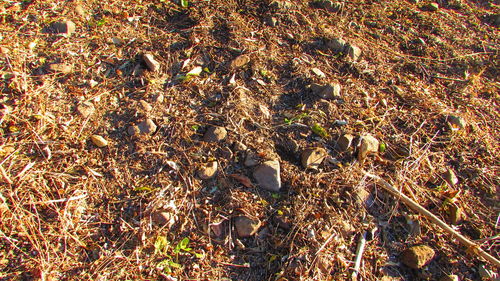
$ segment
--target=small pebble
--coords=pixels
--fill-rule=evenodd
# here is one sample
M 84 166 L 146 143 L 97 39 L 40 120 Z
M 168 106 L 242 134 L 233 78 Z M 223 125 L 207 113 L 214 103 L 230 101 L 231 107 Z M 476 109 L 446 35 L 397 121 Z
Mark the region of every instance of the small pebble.
M 91 138 L 91 142 L 92 140 L 93 144 L 100 148 L 106 147 L 108 145 L 108 141 L 104 138 L 102 136 L 96 135 L 92 135 Z

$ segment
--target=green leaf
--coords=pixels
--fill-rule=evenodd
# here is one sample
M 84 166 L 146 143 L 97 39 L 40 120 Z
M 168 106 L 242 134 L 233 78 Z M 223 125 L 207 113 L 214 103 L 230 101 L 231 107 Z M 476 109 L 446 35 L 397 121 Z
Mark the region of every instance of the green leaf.
M 185 8 L 189 7 L 188 6 L 188 0 L 181 0 L 180 2 L 182 7 Z
M 106 24 L 106 20 L 104 19 L 99 19 L 101 20 L 97 21 L 96 25 L 100 27 L 101 26 L 105 25 Z
M 180 244 L 181 249 L 186 250 L 187 247 L 189 243 L 189 238 L 185 237 L 179 244 Z
M 280 194 L 276 193 L 272 193 L 271 196 L 275 199 L 279 199 L 280 198 Z
M 323 138 L 329 137 L 328 136 L 328 134 L 326 130 L 320 125 L 316 123 L 311 128 L 313 132 Z
M 166 250 L 169 244 L 169 243 L 166 237 L 164 236 L 158 236 L 154 244 L 155 252 L 155 254 L 162 253 L 164 253 Z
M 180 268 L 183 267 L 179 264 L 170 260 L 169 259 L 168 264 L 169 266 L 175 268 Z
M 153 190 L 153 188 L 149 186 L 138 186 L 140 187 L 136 187 L 135 186 L 134 191 L 140 192 L 144 191 L 148 192 Z
M 386 148 L 386 144 L 384 142 L 380 142 L 379 147 L 379 152 L 381 152 L 381 153 L 385 152 Z

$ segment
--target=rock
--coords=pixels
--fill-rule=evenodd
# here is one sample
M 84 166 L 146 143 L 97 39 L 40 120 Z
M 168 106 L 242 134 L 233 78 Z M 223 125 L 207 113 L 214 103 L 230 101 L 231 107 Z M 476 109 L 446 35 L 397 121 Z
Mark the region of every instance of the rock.
M 354 136 L 349 134 L 345 134 L 341 136 L 337 141 L 336 147 L 341 151 L 344 152 L 348 150 L 351 146 Z
M 442 277 L 438 280 L 441 281 L 460 281 L 459 277 L 456 275 L 446 275 Z
M 452 130 L 461 130 L 465 129 L 466 125 L 466 124 L 465 120 L 461 117 L 452 115 L 447 116 L 447 120 Z
M 400 258 L 403 264 L 413 269 L 419 269 L 423 267 L 429 263 L 433 259 L 435 255 L 435 251 L 428 246 L 424 245 L 420 245 L 418 246 L 414 246 L 406 250 L 401 254 Z
M 265 24 L 271 27 L 276 27 L 278 23 L 277 19 L 274 17 L 267 17 L 265 20 Z
M 198 170 L 198 174 L 199 178 L 203 180 L 207 180 L 212 178 L 216 175 L 218 167 L 217 161 L 212 161 L 210 162 L 205 164 Z
M 95 111 L 95 109 L 94 105 L 90 102 L 87 101 L 82 103 L 77 106 L 76 111 L 85 118 L 87 118 L 91 116 Z
M 454 186 L 457 184 L 458 184 L 459 181 L 456 175 L 452 169 L 447 169 L 443 176 L 445 180 L 449 185 L 453 187 Z
M 248 147 L 243 143 L 238 141 L 234 143 L 234 150 L 237 151 L 246 151 Z
M 163 103 L 164 99 L 164 95 L 160 93 L 161 94 L 156 95 L 154 98 L 154 102 L 159 103 Z
M 267 161 L 258 166 L 254 171 L 253 175 L 257 182 L 260 187 L 267 190 L 275 192 L 279 191 L 281 187 L 280 170 L 280 166 L 277 160 Z
M 324 158 L 328 155 L 325 149 L 321 148 L 310 148 L 305 150 L 304 150 L 301 155 L 301 162 L 302 166 L 306 169 L 318 169 L 319 165 L 323 162 Z
M 145 134 L 153 134 L 157 129 L 157 127 L 155 123 L 150 119 L 146 119 L 137 125 L 138 129 L 139 129 L 140 133 Z
M 147 102 L 143 100 L 140 100 L 139 102 L 141 106 L 141 107 L 144 111 L 148 111 L 147 112 L 152 110 L 152 106 Z
M 75 32 L 76 28 L 76 26 L 74 22 L 68 20 L 68 21 L 59 22 L 55 22 L 50 25 L 51 29 L 56 33 L 70 35 Z
M 225 139 L 227 135 L 227 130 L 223 127 L 215 126 L 213 126 L 209 128 L 204 135 L 203 140 L 203 141 L 208 142 L 218 142 Z
M 239 216 L 234 219 L 234 223 L 236 230 L 237 233 L 240 238 L 244 238 L 252 236 L 257 232 L 261 225 L 261 222 L 257 219 L 252 219 L 248 217 L 244 216 Z
M 154 56 L 151 54 L 144 54 L 143 56 L 143 60 L 144 60 L 149 70 L 153 71 L 154 72 L 158 71 L 160 68 L 160 64 L 159 62 L 155 60 Z
M 344 52 L 346 45 L 347 44 L 345 40 L 341 38 L 336 38 L 326 41 L 326 47 L 333 51 L 335 53 L 337 53 Z
M 334 99 L 340 97 L 340 84 L 335 83 L 333 84 L 320 85 L 315 83 L 310 85 L 310 87 L 314 94 L 318 95 L 319 96 L 324 99 Z
M 71 65 L 60 63 L 54 63 L 49 66 L 49 69 L 53 72 L 58 72 L 62 73 L 67 74 L 73 71 L 71 70 L 73 69 Z
M 449 216 L 449 222 L 454 225 L 456 225 L 460 223 L 462 221 L 463 217 L 463 210 L 458 206 L 454 204 L 451 204 L 448 210 Z
M 83 18 L 85 18 L 87 14 L 83 6 L 82 5 L 78 5 L 75 7 L 75 11 L 77 15 Z
M 260 163 L 259 158 L 253 151 L 248 151 L 245 158 L 244 164 L 246 167 L 250 167 L 258 165 Z
M 358 151 L 358 161 L 362 161 L 363 160 L 369 155 L 378 153 L 379 146 L 379 142 L 376 138 L 369 134 L 365 134 L 367 135 L 361 136 L 360 143 Z
M 249 56 L 245 55 L 240 55 L 231 62 L 230 66 L 231 70 L 236 70 L 243 67 L 244 66 L 250 62 L 250 60 Z
M 127 133 L 131 136 L 137 135 L 141 132 L 138 126 L 129 126 L 127 129 Z
M 92 135 L 90 138 L 94 145 L 95 145 L 100 148 L 105 147 L 108 145 L 108 141 L 104 138 L 102 136 L 96 135 Z
M 0 46 L 0 53 L 4 54 L 2 55 L 7 55 L 10 51 L 11 50 L 6 47 L 2 46 Z
M 352 45 L 349 44 L 346 48 L 346 52 L 349 58 L 353 61 L 357 61 L 361 55 L 361 50 L 359 47 Z
M 156 225 L 163 226 L 167 225 L 168 226 L 172 226 L 175 222 L 175 215 L 169 212 L 165 211 L 156 211 L 158 212 L 154 212 L 151 216 L 152 222 Z
M 323 73 L 320 69 L 316 68 L 312 68 L 311 71 L 316 75 L 319 77 L 324 78 L 326 77 L 325 73 Z

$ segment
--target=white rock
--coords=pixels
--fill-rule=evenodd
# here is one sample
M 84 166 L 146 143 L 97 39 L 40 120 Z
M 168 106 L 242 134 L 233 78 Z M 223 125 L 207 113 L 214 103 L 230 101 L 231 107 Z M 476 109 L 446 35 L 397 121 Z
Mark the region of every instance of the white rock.
M 365 159 L 369 154 L 374 154 L 378 152 L 379 146 L 379 142 L 376 138 L 369 134 L 365 134 L 367 135 L 362 136 L 360 140 L 360 143 L 358 153 L 358 160 L 361 161 Z
M 99 135 L 92 135 L 91 138 L 91 142 L 92 140 L 93 144 L 100 148 L 105 147 L 108 145 L 108 141 L 103 137 Z
M 94 105 L 90 102 L 87 101 L 82 103 L 77 106 L 76 111 L 85 118 L 87 118 L 92 115 L 95 111 L 95 109 Z
M 160 68 L 160 64 L 159 62 L 155 60 L 154 56 L 151 54 L 145 54 L 144 53 L 143 58 L 148 68 L 149 69 L 154 72 L 158 71 Z
M 301 155 L 301 162 L 302 166 L 306 169 L 318 169 L 319 165 L 323 162 L 324 158 L 328 155 L 325 149 L 321 148 L 310 148 L 305 150 L 304 150 Z
M 211 161 L 211 162 L 204 164 L 198 171 L 198 176 L 203 180 L 207 180 L 212 178 L 216 175 L 218 167 L 217 161 Z
M 359 47 L 352 45 L 348 45 L 346 49 L 347 54 L 349 58 L 353 61 L 357 61 L 361 55 L 361 50 Z

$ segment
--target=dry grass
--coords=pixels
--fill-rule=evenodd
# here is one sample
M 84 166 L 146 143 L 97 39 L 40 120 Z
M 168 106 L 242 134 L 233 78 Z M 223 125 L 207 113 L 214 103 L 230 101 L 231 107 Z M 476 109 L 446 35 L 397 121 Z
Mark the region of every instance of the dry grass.
M 387 151 L 367 160 L 362 168 L 387 179 L 436 215 L 447 219 L 446 194 L 460 190 L 456 203 L 467 216 L 456 228 L 494 255 L 499 256 L 498 236 L 499 224 L 499 100 L 498 61 L 500 37 L 491 17 L 499 14 L 499 7 L 490 1 L 450 1 L 436 12 L 427 11 L 411 1 L 349 1 L 337 12 L 328 11 L 306 1 L 292 1 L 285 7 L 266 1 L 191 1 L 189 10 L 167 1 L 31 1 L 2 1 L 0 12 L 1 135 L 0 142 L 0 280 L 127 280 L 131 279 L 202 280 L 349 280 L 360 234 L 377 226 L 376 238 L 368 243 L 359 276 L 364 280 L 378 280 L 387 274 L 405 280 L 435 280 L 450 272 L 461 276 L 463 280 L 478 280 L 477 267 L 484 262 L 467 253 L 427 221 L 420 219 L 362 175 L 355 156 L 335 151 L 336 140 L 342 133 L 371 134 L 387 145 Z M 234 146 L 239 141 L 263 159 L 280 159 L 283 190 L 275 194 L 242 184 L 233 174 L 252 178 L 252 169 L 243 165 L 244 154 Z M 399 252 L 408 247 L 423 242 L 437 250 L 437 256 L 426 269 L 415 271 L 397 263 Z M 319 171 L 303 170 L 298 156 L 302 148 L 324 146 L 341 164 L 324 163 Z M 340 36 L 363 50 L 359 63 L 333 53 L 324 46 L 323 40 Z M 306 86 L 313 82 L 339 82 L 342 86 L 342 102 L 313 98 Z M 256 236 L 239 240 L 234 233 L 233 218 L 243 214 L 259 219 L 264 224 Z M 127 127 L 150 117 L 159 128 L 151 136 L 128 136 Z M 210 125 L 226 126 L 229 138 L 215 145 L 202 142 L 203 132 Z M 43 31 L 53 22 L 65 19 L 75 22 L 77 31 L 68 37 Z M 200 165 L 214 159 L 220 164 L 216 179 L 201 181 L 195 174 Z M 183 83 L 173 79 L 198 64 L 209 70 Z M 161 64 L 160 72 L 147 71 L 140 56 L 150 52 Z M 449 114 L 461 115 L 467 122 L 466 129 L 452 131 L 446 119 Z M 250 63 L 239 71 L 230 70 L 230 62 L 242 53 L 250 56 Z M 443 184 L 442 174 L 451 167 L 460 180 L 454 188 Z M 76 106 L 91 101 L 96 111 L 86 118 L 76 113 Z M 108 147 L 98 148 L 88 139 L 95 133 L 109 140 Z M 187 236 L 191 249 L 203 258 L 186 251 L 175 252 L 175 246 Z M 48 70 L 54 62 L 73 66 L 67 74 Z M 328 130 L 329 138 L 320 138 L 310 130 L 314 123 Z M 154 223 L 159 210 L 168 214 L 167 223 Z M 264 24 L 271 15 L 279 22 L 275 28 Z M 311 72 L 315 66 L 328 76 L 322 79 Z M 294 124 L 286 124 L 283 119 L 302 115 Z M 152 104 L 150 112 L 141 107 L 140 99 Z M 348 120 L 347 126 L 334 125 L 335 120 Z M 369 206 L 363 203 L 367 193 L 371 194 Z M 163 236 L 171 246 L 160 246 Z M 418 222 L 420 234 L 411 229 Z M 155 101 L 161 93 L 165 101 Z

